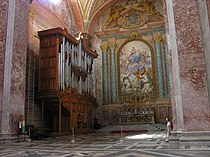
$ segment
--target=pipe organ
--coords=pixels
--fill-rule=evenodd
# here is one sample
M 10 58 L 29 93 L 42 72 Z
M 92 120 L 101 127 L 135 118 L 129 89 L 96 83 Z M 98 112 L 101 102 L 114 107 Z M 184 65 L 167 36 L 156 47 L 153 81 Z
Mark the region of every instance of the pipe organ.
M 62 120 L 67 118 L 62 115 L 63 108 L 68 110 L 69 114 L 68 121 L 69 121 L 68 128 L 70 131 L 72 127 L 77 128 L 86 128 L 88 124 L 88 119 L 91 119 L 90 112 L 93 108 L 96 103 L 96 99 L 94 97 L 93 83 L 94 79 L 94 59 L 98 56 L 96 52 L 87 47 L 87 35 L 84 33 L 80 33 L 78 40 L 69 34 L 66 29 L 58 28 L 52 29 L 38 32 L 40 40 L 39 68 L 39 98 L 43 105 L 45 110 L 47 109 L 50 111 L 56 111 L 53 107 L 57 108 L 57 113 L 54 113 L 53 119 L 55 119 L 52 126 L 53 130 L 58 129 L 60 133 L 67 126 L 61 125 L 65 122 Z M 44 129 L 44 118 L 42 121 Z

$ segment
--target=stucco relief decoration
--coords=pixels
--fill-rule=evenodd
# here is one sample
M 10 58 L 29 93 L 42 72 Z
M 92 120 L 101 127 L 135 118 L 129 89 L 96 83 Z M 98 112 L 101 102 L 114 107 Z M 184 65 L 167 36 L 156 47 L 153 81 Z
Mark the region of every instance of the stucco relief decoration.
M 121 95 L 130 95 L 130 96 L 142 94 L 148 94 L 153 92 L 153 83 L 152 62 L 151 51 L 150 49 L 144 42 L 140 41 L 133 41 L 128 43 L 122 48 L 122 49 L 120 53 L 120 85 Z
M 127 0 L 125 4 L 118 4 L 114 6 L 111 8 L 109 16 L 107 20 L 105 20 L 104 29 L 122 28 L 127 29 L 137 28 L 146 26 L 146 24 L 163 20 L 163 18 L 157 10 L 156 10 L 154 5 L 152 1 L 148 0 L 143 0 L 139 1 L 135 0 Z

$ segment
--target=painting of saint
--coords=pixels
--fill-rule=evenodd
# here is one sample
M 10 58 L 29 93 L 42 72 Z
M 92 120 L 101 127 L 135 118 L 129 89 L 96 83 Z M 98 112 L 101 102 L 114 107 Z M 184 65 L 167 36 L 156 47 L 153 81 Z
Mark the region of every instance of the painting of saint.
M 152 92 L 153 90 L 153 86 L 152 81 L 153 83 L 152 62 L 151 51 L 150 49 L 144 42 L 140 41 L 133 41 L 128 43 L 121 49 L 120 56 L 120 84 L 121 94 L 124 95 L 132 95 L 147 94 Z

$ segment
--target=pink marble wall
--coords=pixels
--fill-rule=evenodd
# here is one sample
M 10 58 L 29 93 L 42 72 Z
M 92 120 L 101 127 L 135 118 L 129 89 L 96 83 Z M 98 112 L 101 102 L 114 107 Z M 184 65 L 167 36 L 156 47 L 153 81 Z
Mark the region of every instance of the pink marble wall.
M 208 19 L 210 19 L 210 4 L 210 0 L 207 0 L 207 5 L 208 15 Z M 210 20 L 209 21 L 209 26 L 210 24 Z
M 184 123 L 184 130 L 189 131 L 201 131 L 210 130 L 210 112 L 208 98 L 207 85 L 205 68 L 204 61 L 204 53 L 201 41 L 201 34 L 200 29 L 199 18 L 198 5 L 197 0 L 174 0 L 173 5 L 175 21 L 175 25 L 178 51 L 180 76 L 181 82 L 181 87 L 182 103 Z M 173 115 L 176 115 L 176 111 L 174 109 L 174 102 L 172 97 Z M 173 91 L 173 85 L 171 90 Z M 173 92 L 172 96 L 173 98 Z
M 27 44 L 28 21 L 28 3 L 24 1 L 20 0 L 17 0 L 16 3 L 14 32 L 13 51 L 12 65 L 11 82 L 11 86 L 10 107 L 10 127 L 11 132 L 13 132 L 17 130 L 17 121 L 19 121 L 24 120 L 25 104 L 25 90 L 26 64 Z
M 3 92 L 2 94 L 3 89 L 3 85 L 4 81 L 3 82 L 4 72 L 4 64 L 6 44 L 6 38 L 7 22 L 7 16 L 8 4 L 8 0 L 2 0 L 0 4 L 0 15 L 1 19 L 0 26 L 0 125 L 2 122 L 2 104 Z M 1 129 L 1 124 L 0 126 L 0 131 Z

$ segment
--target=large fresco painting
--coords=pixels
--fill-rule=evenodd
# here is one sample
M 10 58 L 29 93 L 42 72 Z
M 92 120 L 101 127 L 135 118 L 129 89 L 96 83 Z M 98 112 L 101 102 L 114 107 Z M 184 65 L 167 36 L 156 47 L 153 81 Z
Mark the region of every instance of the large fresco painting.
M 153 85 L 152 58 L 152 54 L 150 49 L 147 44 L 141 41 L 132 41 L 123 46 L 122 50 L 121 48 L 120 57 L 120 85 L 121 95 L 129 95 L 131 96 L 148 94 L 153 92 Z

